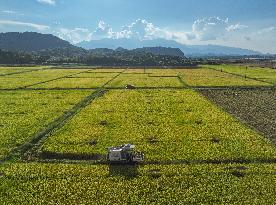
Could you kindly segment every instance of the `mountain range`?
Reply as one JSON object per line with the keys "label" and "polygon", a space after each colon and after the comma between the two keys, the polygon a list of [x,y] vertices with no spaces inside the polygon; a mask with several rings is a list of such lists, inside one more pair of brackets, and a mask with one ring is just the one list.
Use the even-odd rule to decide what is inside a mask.
{"label": "mountain range", "polygon": [[10,32],[6,33],[0,33],[0,49],[4,50],[13,51],[35,52],[38,51],[48,49],[61,48],[65,48],[73,46],[68,42],[61,39],[51,34],[42,34],[34,32],[26,32],[22,33],[16,32]]}
{"label": "mountain range", "polygon": [[87,50],[98,48],[103,48],[112,49],[116,51],[123,51],[126,49],[131,49],[138,52],[149,52],[156,55],[168,55],[181,57],[186,56],[223,56],[262,55],[262,53],[255,51],[245,49],[214,45],[184,45],[172,40],[160,39],[149,40],[129,39],[125,38],[117,39],[108,38],[99,40],[85,41],[74,45],[51,34],[42,34],[34,32],[26,32],[22,33],[14,32],[9,32],[7,33],[0,33],[0,49],[10,51],[15,51],[34,52],[52,49],[54,54],[54,49],[63,49],[63,53],[83,55]]}
{"label": "mountain range", "polygon": [[147,47],[165,47],[178,48],[187,56],[231,56],[255,55],[262,55],[262,53],[255,51],[246,49],[231,47],[216,45],[189,45],[181,44],[177,42],[172,40],[160,39],[149,40],[129,39],[125,38],[117,39],[106,38],[100,40],[84,41],[75,45],[86,49],[103,48],[115,49],[119,47],[122,47],[126,49],[133,49]]}

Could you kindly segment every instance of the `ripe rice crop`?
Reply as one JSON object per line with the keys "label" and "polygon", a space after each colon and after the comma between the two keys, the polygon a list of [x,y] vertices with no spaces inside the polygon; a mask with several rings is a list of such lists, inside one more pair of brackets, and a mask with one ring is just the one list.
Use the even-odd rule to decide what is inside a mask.
{"label": "ripe rice crop", "polygon": [[15,147],[23,144],[29,140],[33,135],[49,123],[69,109],[77,103],[84,97],[91,92],[81,91],[77,92],[73,91],[38,91],[40,92],[32,91],[12,91],[14,92],[0,91],[0,158],[6,155]]}
{"label": "ripe rice crop", "polygon": [[137,87],[182,87],[183,85],[179,80],[177,77],[151,77],[147,75],[149,74],[124,74],[126,73],[122,74],[107,85],[106,87],[124,87],[127,85],[133,85]]}
{"label": "ripe rice crop", "polygon": [[60,79],[45,83],[33,86],[31,87],[34,88],[94,88],[101,87],[107,82],[113,78],[63,78],[61,79]]}
{"label": "ripe rice crop", "polygon": [[178,71],[180,75],[187,84],[191,86],[263,86],[267,86],[271,84],[267,83],[261,82],[255,80],[229,74],[209,69],[203,69],[188,69],[178,70]]}
{"label": "ripe rice crop", "polygon": [[244,66],[226,65],[209,65],[205,67],[209,67],[217,70],[221,70],[229,73],[241,75],[245,77],[245,76],[262,80],[269,83],[276,84],[276,69],[267,68],[253,67]]}
{"label": "ripe rice crop", "polygon": [[235,204],[274,204],[275,200],[275,186],[276,182],[275,173],[275,166],[267,164],[252,164],[247,165],[237,164],[213,165],[146,165],[137,167],[133,166],[119,166],[74,164],[13,163],[0,167],[0,200],[6,204],[49,204],[119,204],[148,204]]}
{"label": "ripe rice crop", "polygon": [[125,143],[132,143],[137,145],[138,149],[145,153],[147,160],[160,162],[164,161],[185,160],[216,160],[220,161],[233,160],[252,160],[257,159],[268,160],[274,158],[276,153],[271,144],[261,136],[238,122],[229,115],[217,108],[194,91],[188,90],[160,90],[148,91],[144,90],[134,91],[121,91],[110,91],[103,97],[96,100],[76,116],[61,129],[48,139],[41,149],[43,153],[60,156],[71,156],[72,159],[81,157],[98,156],[104,156],[106,152],[106,147],[118,145]]}

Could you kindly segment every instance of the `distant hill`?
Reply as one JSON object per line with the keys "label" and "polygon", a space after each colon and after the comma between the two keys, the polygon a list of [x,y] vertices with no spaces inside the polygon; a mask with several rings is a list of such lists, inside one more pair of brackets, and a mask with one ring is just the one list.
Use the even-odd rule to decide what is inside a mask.
{"label": "distant hill", "polygon": [[42,34],[34,32],[26,32],[22,33],[16,32],[9,32],[7,33],[0,33],[0,49],[10,51],[21,51],[30,52],[43,50],[48,49],[63,48],[67,48],[73,46],[68,42],[63,40],[51,34]]}
{"label": "distant hill", "polygon": [[183,52],[178,48],[172,48],[168,47],[170,48],[164,47],[145,47],[141,48],[138,48],[133,50],[133,51],[140,52],[151,53],[155,55],[161,55],[174,56],[183,57],[183,58],[185,57]]}
{"label": "distant hill", "polygon": [[145,47],[164,47],[179,48],[183,52],[184,52],[186,56],[225,56],[236,55],[240,56],[247,55],[262,55],[262,53],[246,49],[230,47],[225,46],[213,45],[184,45],[172,40],[161,39],[149,40],[127,39],[126,38],[116,39],[107,38],[105,39],[88,41],[84,41],[76,45],[86,49],[103,48],[115,49],[121,47],[127,49],[133,49]]}
{"label": "distant hill", "polygon": [[126,54],[130,54],[132,55],[142,53],[149,53],[154,55],[167,56],[171,56],[185,58],[184,54],[180,49],[176,48],[158,47],[148,47],[133,49],[125,49],[121,47],[116,48],[118,49],[99,48],[92,49],[88,50],[89,54],[96,55],[107,55]]}

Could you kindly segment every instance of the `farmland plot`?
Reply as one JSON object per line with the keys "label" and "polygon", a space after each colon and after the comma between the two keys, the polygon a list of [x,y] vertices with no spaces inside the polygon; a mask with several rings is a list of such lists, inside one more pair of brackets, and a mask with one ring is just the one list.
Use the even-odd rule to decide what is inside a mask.
{"label": "farmland plot", "polygon": [[133,85],[137,87],[183,87],[183,85],[179,80],[177,77],[152,77],[147,74],[124,74],[126,73],[122,74],[117,78],[108,84],[106,87],[124,87],[127,85]]}
{"label": "farmland plot", "polygon": [[[88,69],[50,69],[1,77],[0,84],[3,88],[29,86],[19,91],[0,91],[0,188],[0,204],[165,204],[274,204],[276,186],[276,153],[274,144],[239,121],[242,117],[255,119],[252,126],[269,131],[264,133],[272,139],[275,126],[275,91],[267,83],[208,69],[136,69],[132,70],[84,67]],[[106,147],[132,142],[137,148],[145,153],[145,161],[137,165],[110,165],[106,163]],[[30,145],[27,150],[14,153],[10,151],[23,144]],[[204,86],[201,94],[188,88],[187,84],[194,86]],[[234,86],[252,86],[251,91],[241,89],[229,90]],[[31,144],[27,144],[41,132],[43,136]],[[124,89],[127,84],[137,86],[136,90]],[[238,118],[233,117],[214,104],[214,102]],[[53,122],[59,125],[48,132]],[[226,88],[217,88],[217,86],[229,86]],[[63,88],[55,92],[51,89]],[[2,160],[8,155],[13,157]],[[238,108],[238,115],[233,107]],[[81,88],[88,88],[83,92]],[[99,89],[93,91],[94,87]]]}
{"label": "farmland plot", "polygon": [[159,90],[153,91],[149,90],[129,91],[120,91],[109,91],[104,97],[100,98],[95,101],[76,116],[61,129],[48,139],[41,149],[44,157],[70,158],[74,159],[85,158],[98,159],[105,155],[107,147],[127,143],[132,143],[138,146],[139,149],[146,153],[147,160],[152,162],[157,161],[162,163],[162,161],[192,160],[212,160],[223,161],[232,160],[236,161],[249,160],[270,160],[275,158],[276,151],[269,142],[259,135],[242,125],[229,115],[221,111],[195,92],[190,90]]}
{"label": "farmland plot", "polygon": [[120,68],[122,69],[118,68],[106,68],[102,67],[104,68],[89,69],[91,70],[87,72],[91,72],[95,73],[93,72],[106,73],[120,73],[126,70],[127,69]]}
{"label": "farmland plot", "polygon": [[118,204],[118,200],[122,204],[235,204],[274,204],[275,200],[275,187],[276,181],[275,170],[275,166],[267,164],[253,165],[234,164],[226,165],[146,165],[137,167],[133,166],[115,166],[80,164],[69,164],[15,163],[0,167],[0,200],[6,204],[38,204],[36,203],[46,204]]}
{"label": "farmland plot", "polygon": [[276,84],[276,69],[266,68],[250,67],[244,66],[226,65],[213,65],[211,66],[209,65],[205,67],[209,67],[214,69],[221,70],[226,72],[240,75],[258,79],[269,83]]}
{"label": "farmland plot", "polygon": [[238,118],[247,123],[265,135],[274,142],[276,142],[276,90],[232,90],[227,90],[221,91],[201,90],[202,94],[209,98],[209,99],[223,108]]}
{"label": "farmland plot", "polygon": [[187,84],[191,86],[268,86],[272,84],[261,82],[255,80],[229,74],[209,69],[205,69],[200,68],[202,69],[185,69],[181,70],[179,69],[178,71],[180,75]]}
{"label": "farmland plot", "polygon": [[27,141],[37,132],[49,123],[69,109],[77,103],[84,97],[90,93],[82,91],[77,92],[73,91],[38,91],[40,92],[32,91],[14,91],[10,92],[0,91],[0,158],[4,157],[6,155],[15,147],[23,144]]}
{"label": "farmland plot", "polygon": [[27,68],[10,67],[0,67],[0,75],[4,75],[17,73],[21,72],[30,71],[34,69],[36,68],[33,68],[29,67],[31,68],[25,67]]}
{"label": "farmland plot", "polygon": [[91,72],[86,72],[74,75],[74,76],[71,77],[76,78],[112,78],[119,74],[120,73],[112,72],[113,73],[109,72],[111,73],[103,72],[93,72],[89,71]]}
{"label": "farmland plot", "polygon": [[0,76],[0,89],[12,89],[28,87],[34,85],[47,81],[50,81],[57,78],[61,78],[64,76],[72,75],[81,72],[85,72],[85,70],[65,70],[59,69],[55,70],[51,69],[45,69],[47,70],[42,70],[24,73],[20,73],[12,75],[6,76]]}
{"label": "farmland plot", "polygon": [[45,83],[32,86],[32,88],[41,88],[46,89],[59,88],[93,88],[102,87],[107,82],[113,78],[87,78],[83,77],[77,78],[71,77],[69,78],[64,78],[53,81],[47,82]]}
{"label": "farmland plot", "polygon": [[75,74],[89,71],[90,70],[80,69],[46,69],[44,70],[40,70],[35,72],[31,72],[19,74],[14,75],[11,77],[20,78],[39,78],[50,79],[54,79],[70,75],[74,75]]}
{"label": "farmland plot", "polygon": [[[176,71],[178,70],[172,69],[146,69],[146,73],[148,73],[150,77],[151,76],[160,76],[164,77],[169,76],[173,76],[177,77],[178,72]],[[179,70],[181,70],[180,68]]]}

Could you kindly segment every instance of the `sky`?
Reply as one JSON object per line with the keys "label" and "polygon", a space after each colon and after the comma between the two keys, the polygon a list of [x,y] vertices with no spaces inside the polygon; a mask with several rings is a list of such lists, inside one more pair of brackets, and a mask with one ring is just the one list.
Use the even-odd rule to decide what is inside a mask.
{"label": "sky", "polygon": [[143,40],[162,38],[169,40],[174,40],[182,44],[199,45],[213,44],[244,48],[259,51],[266,53],[276,53],[276,0],[141,0],[137,1],[133,0],[0,0],[0,32],[18,32],[33,31],[43,33],[50,33],[55,35],[74,44],[84,41],[95,40],[105,38],[136,38]]}

